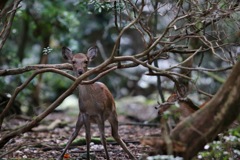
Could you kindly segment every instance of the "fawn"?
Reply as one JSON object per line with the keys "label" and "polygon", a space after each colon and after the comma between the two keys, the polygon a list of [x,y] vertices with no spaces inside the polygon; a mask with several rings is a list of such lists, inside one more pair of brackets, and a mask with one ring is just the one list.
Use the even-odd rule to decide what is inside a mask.
{"label": "fawn", "polygon": [[164,104],[163,102],[159,108],[159,112],[157,112],[161,115],[162,114],[171,107],[171,105],[175,104],[177,102],[179,106],[178,112],[179,111],[181,114],[181,118],[179,119],[184,119],[186,117],[190,115],[199,109],[199,107],[194,104],[189,98],[182,98],[177,94],[173,94],[171,95],[170,95],[165,103]]}
{"label": "fawn", "polygon": [[181,121],[195,112],[200,109],[204,107],[210,101],[208,100],[206,101],[199,106],[195,105],[192,100],[186,97],[184,98],[179,95],[180,94],[173,93],[175,94],[171,94],[168,98],[167,101],[161,104],[157,107],[159,109],[158,114],[161,116],[168,110],[172,107],[170,106],[176,104],[178,105],[178,108],[174,111],[175,115],[177,112],[179,115],[177,122],[177,123]]}
{"label": "fawn", "polygon": [[[65,153],[74,139],[77,137],[79,131],[83,125],[85,126],[86,136],[87,155],[87,159],[91,158],[89,154],[90,148],[90,143],[91,139],[90,128],[91,123],[96,123],[98,126],[100,132],[100,136],[102,144],[104,148],[106,157],[109,160],[109,155],[107,150],[104,127],[104,120],[108,120],[111,126],[112,136],[128,155],[130,159],[135,159],[133,155],[129,150],[126,145],[120,137],[118,133],[118,122],[115,104],[114,99],[112,95],[108,89],[104,84],[99,82],[92,83],[94,84],[82,85],[80,83],[78,87],[79,91],[79,107],[80,113],[79,113],[75,129],[62,153],[58,159],[62,159]],[[86,72],[89,62],[93,60],[96,56],[98,51],[97,47],[90,47],[87,52],[87,54],[79,53],[73,55],[71,50],[66,47],[62,47],[62,54],[64,58],[73,65],[73,70],[77,77],[81,75]]]}

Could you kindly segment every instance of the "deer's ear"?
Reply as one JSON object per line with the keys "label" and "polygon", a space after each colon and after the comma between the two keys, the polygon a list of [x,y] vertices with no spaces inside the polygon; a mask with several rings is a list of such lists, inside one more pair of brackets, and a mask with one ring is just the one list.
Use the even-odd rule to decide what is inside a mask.
{"label": "deer's ear", "polygon": [[95,46],[91,47],[90,47],[87,52],[87,56],[89,59],[89,61],[91,61],[96,57],[98,52],[98,48]]}
{"label": "deer's ear", "polygon": [[62,50],[62,54],[63,58],[69,61],[69,63],[72,59],[73,55],[71,49],[70,49],[67,47],[63,47]]}

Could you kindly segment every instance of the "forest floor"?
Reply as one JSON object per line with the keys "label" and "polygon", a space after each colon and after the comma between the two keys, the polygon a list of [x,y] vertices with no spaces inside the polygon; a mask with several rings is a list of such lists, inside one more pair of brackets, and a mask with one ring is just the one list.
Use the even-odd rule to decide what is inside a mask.
{"label": "forest floor", "polygon": [[[60,154],[68,140],[74,129],[77,117],[69,115],[67,116],[62,112],[54,112],[44,119],[39,126],[35,127],[31,132],[27,132],[10,140],[0,151],[0,159],[56,159]],[[155,135],[160,135],[160,130],[159,126],[155,125],[149,125],[141,123],[137,123],[129,119],[122,115],[118,117],[119,121],[119,133],[121,137],[126,143],[128,147],[137,159],[146,159],[147,155],[152,149],[147,146],[143,146],[141,143],[141,139],[146,136]],[[120,160],[126,160],[128,156],[116,142],[109,142],[107,146],[108,151],[111,158],[109,159]],[[71,147],[66,155],[70,159],[85,159],[86,155],[86,145],[78,143]],[[92,159],[100,160],[105,158],[104,150],[101,144],[96,141],[95,143],[91,143],[91,152],[90,152]],[[8,128],[11,124],[11,129],[14,125],[18,126],[22,121],[16,119],[14,120],[12,119],[5,124],[5,128]],[[99,133],[98,128],[94,123],[91,127],[91,133],[92,137],[99,137]],[[111,137],[111,132],[110,125],[106,122],[105,132],[106,138]],[[84,126],[80,131],[77,140],[81,137],[85,137],[85,131]],[[8,131],[6,130],[0,134],[6,133]]]}

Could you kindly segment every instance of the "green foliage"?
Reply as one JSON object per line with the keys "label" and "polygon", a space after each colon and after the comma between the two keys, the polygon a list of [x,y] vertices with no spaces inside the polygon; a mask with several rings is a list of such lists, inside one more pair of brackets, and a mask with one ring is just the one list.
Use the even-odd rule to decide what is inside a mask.
{"label": "green foliage", "polygon": [[220,139],[221,140],[216,141],[212,141],[214,142],[208,144],[204,147],[204,151],[200,152],[197,157],[197,159],[202,159],[206,160],[211,159],[219,159],[223,160],[234,159],[238,159],[240,156],[240,147],[239,149],[240,143],[240,127],[238,127],[236,128],[231,129],[227,132],[219,135]]}
{"label": "green foliage", "polygon": [[94,10],[98,12],[99,13],[101,13],[103,11],[110,11],[113,7],[112,3],[108,2],[104,2],[100,3],[94,0],[91,2],[90,3],[90,4],[94,4]]}
{"label": "green foliage", "polygon": [[[86,145],[86,138],[85,137],[81,137],[79,138],[74,140],[71,145],[74,146],[79,146]],[[101,144],[101,138],[97,137],[92,137],[91,139],[91,143],[92,142],[95,144]],[[112,138],[114,137],[106,137],[106,142],[108,143],[112,143],[117,142]],[[65,146],[66,146],[66,144],[62,145]]]}

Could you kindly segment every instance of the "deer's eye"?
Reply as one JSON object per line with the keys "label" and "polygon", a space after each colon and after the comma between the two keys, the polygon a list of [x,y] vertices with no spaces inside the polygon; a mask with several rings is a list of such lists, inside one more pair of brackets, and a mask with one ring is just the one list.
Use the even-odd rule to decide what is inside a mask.
{"label": "deer's eye", "polygon": [[84,61],[84,65],[85,63],[87,66],[88,62],[89,61]]}
{"label": "deer's eye", "polygon": [[72,64],[76,64],[76,61],[74,60],[73,59]]}

